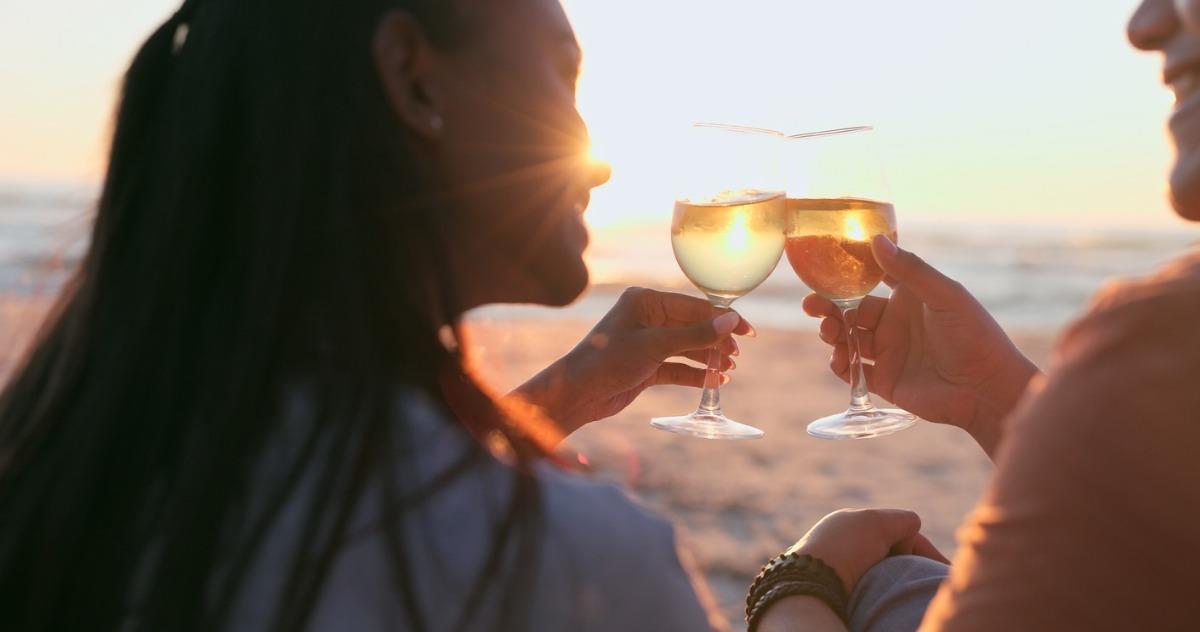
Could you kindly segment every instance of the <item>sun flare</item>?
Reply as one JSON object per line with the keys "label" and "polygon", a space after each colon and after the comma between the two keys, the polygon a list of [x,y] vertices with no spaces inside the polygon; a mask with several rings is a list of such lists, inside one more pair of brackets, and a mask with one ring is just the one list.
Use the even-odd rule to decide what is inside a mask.
{"label": "sun flare", "polygon": [[730,224],[725,237],[727,251],[731,253],[743,252],[750,243],[750,236],[749,219],[744,212],[738,211]]}
{"label": "sun flare", "polygon": [[850,216],[846,218],[844,228],[844,235],[848,238],[855,241],[866,241],[868,238],[866,231],[860,218],[856,216]]}

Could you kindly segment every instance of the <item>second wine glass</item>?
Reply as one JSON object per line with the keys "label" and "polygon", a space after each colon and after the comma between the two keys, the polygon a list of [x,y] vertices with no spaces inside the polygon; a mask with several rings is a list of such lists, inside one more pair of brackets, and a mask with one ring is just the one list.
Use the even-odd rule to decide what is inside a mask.
{"label": "second wine glass", "polygon": [[[685,150],[688,182],[682,186],[674,208],[671,237],[673,252],[686,277],[708,298],[716,316],[729,310],[734,301],[759,286],[775,269],[783,253],[786,226],[785,197],[778,179],[778,157],[783,135],[769,130],[717,124],[696,124]],[[659,429],[711,439],[751,439],[763,437],[763,430],[734,421],[724,415],[719,394],[721,353],[714,347],[708,351],[708,362],[701,402],[696,411],[688,415],[654,418],[650,424]]]}
{"label": "second wine glass", "polygon": [[791,266],[803,282],[816,293],[828,299],[841,309],[850,363],[851,406],[845,411],[813,421],[807,428],[810,435],[826,439],[870,438],[893,433],[913,425],[918,417],[901,409],[876,409],[870,398],[862,364],[857,320],[860,303],[885,277],[872,252],[871,241],[878,235],[885,235],[893,241],[898,239],[896,218],[874,143],[872,127],[864,126],[788,136],[787,151],[788,223],[786,253]]}

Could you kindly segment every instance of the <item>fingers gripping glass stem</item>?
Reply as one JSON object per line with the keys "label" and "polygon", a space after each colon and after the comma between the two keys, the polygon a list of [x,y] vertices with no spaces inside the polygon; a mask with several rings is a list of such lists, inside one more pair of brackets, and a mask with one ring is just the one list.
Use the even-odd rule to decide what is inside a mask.
{"label": "fingers gripping glass stem", "polygon": [[[786,198],[774,167],[783,137],[779,132],[726,125],[696,124],[689,135],[687,177],[679,183],[672,222],[671,241],[675,257],[686,277],[709,299],[717,316],[728,311],[734,300],[754,290],[772,273],[781,258],[786,238]],[[722,354],[715,348],[709,350],[702,397],[697,410],[688,416],[652,418],[651,424],[659,429],[711,439],[752,439],[764,436],[760,429],[730,420],[722,412],[720,397]]]}
{"label": "fingers gripping glass stem", "polygon": [[850,363],[851,405],[849,411],[863,411],[873,409],[863,367],[857,324],[858,310],[861,303],[861,298],[839,304],[843,317],[847,339],[847,346]]}
{"label": "fingers gripping glass stem", "polygon": [[899,409],[877,409],[870,400],[869,391],[862,360],[857,323],[858,311],[862,298],[835,302],[842,311],[844,328],[846,332],[849,361],[849,378],[851,389],[851,405],[845,412],[819,419],[808,426],[808,433],[822,439],[854,439],[876,437],[893,433],[913,425],[918,419],[915,415]]}
{"label": "fingers gripping glass stem", "polygon": [[872,127],[864,126],[789,136],[786,153],[789,177],[786,187],[788,199],[787,259],[801,280],[816,293],[839,306],[847,339],[851,404],[845,412],[819,419],[808,426],[810,435],[828,439],[867,438],[891,433],[914,424],[917,418],[904,410],[875,408],[870,399],[860,346],[858,324],[859,308],[863,300],[883,279],[884,273],[872,251],[871,241],[880,234],[895,242],[898,238],[895,211],[874,143]]}
{"label": "fingers gripping glass stem", "polygon": [[[710,439],[757,439],[764,435],[763,431],[751,426],[737,422],[726,417],[721,409],[720,388],[723,378],[721,371],[722,355],[718,347],[714,346],[708,350],[708,359],[703,390],[700,403],[696,411],[689,415],[672,417],[659,417],[651,420],[651,425],[658,429]],[[714,317],[728,312],[732,301],[710,297],[714,310]]]}
{"label": "fingers gripping glass stem", "polygon": [[721,415],[720,396],[719,388],[723,378],[720,370],[722,359],[721,354],[717,347],[709,348],[703,392],[699,410],[716,415]]}

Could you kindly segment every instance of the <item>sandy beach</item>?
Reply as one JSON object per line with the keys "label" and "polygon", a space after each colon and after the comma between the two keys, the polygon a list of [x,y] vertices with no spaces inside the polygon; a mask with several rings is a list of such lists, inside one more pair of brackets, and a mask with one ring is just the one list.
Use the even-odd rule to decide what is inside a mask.
{"label": "sandy beach", "polygon": [[[991,470],[990,462],[970,438],[957,429],[925,423],[886,438],[849,442],[827,442],[811,438],[803,430],[809,420],[845,408],[848,388],[827,371],[828,349],[810,332],[760,328],[758,338],[744,340],[732,382],[722,390],[727,414],[766,430],[764,440],[732,443],[701,440],[657,431],[648,426],[650,416],[691,412],[697,403],[698,392],[673,386],[651,389],[619,416],[590,425],[571,436],[563,449],[588,464],[596,477],[620,482],[641,500],[684,527],[689,545],[728,618],[739,622],[745,587],[762,562],[791,543],[824,514],[842,507],[897,507],[915,510],[922,516],[925,532],[946,554],[953,554],[955,528],[977,499]],[[570,349],[594,324],[578,320],[517,320],[476,321],[470,328],[478,360],[487,377],[499,388],[512,388]],[[0,382],[13,366],[48,303],[45,299],[0,298]],[[1018,345],[1043,366],[1053,337],[1048,334],[1017,335]]]}

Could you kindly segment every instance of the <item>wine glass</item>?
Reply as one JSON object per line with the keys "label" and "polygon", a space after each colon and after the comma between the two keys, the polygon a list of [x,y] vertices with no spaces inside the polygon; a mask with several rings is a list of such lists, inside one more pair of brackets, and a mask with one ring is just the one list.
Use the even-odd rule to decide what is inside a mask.
{"label": "wine glass", "polygon": [[813,421],[807,428],[810,435],[825,439],[869,438],[893,433],[913,425],[919,418],[903,409],[877,409],[871,402],[862,365],[856,321],[860,304],[885,276],[870,250],[873,237],[882,234],[894,241],[898,238],[895,214],[874,142],[873,127],[864,126],[793,135],[786,138],[788,224],[786,250],[788,260],[798,276],[814,292],[832,301],[842,312],[850,359],[851,405],[846,411]]}
{"label": "wine glass", "polygon": [[[778,159],[784,135],[770,130],[718,124],[695,124],[681,150],[685,182],[681,182],[674,208],[671,240],[675,256],[686,277],[706,296],[714,309],[714,317],[729,310],[733,301],[755,289],[773,272],[781,258],[785,242],[786,217],[785,196],[779,181]],[[711,439],[755,439],[764,436],[760,429],[731,420],[722,411],[719,391],[721,354],[715,347],[710,349],[701,401],[697,410],[689,415],[653,418],[650,424],[659,429]]]}

